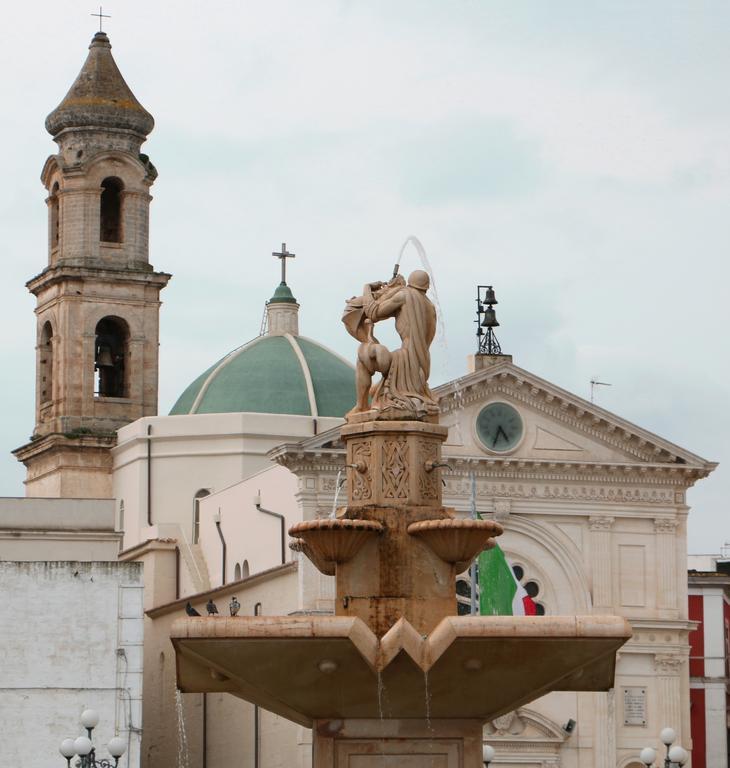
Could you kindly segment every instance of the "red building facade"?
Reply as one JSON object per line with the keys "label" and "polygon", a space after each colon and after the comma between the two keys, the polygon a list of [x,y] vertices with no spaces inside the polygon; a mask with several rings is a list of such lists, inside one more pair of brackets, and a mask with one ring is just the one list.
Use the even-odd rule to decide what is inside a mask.
{"label": "red building facade", "polygon": [[692,768],[729,768],[728,714],[730,709],[730,669],[728,665],[730,656],[730,561],[715,557],[690,556],[690,565],[697,565],[698,569],[689,571],[688,618],[698,626],[690,634],[690,657],[689,661],[692,750]]}

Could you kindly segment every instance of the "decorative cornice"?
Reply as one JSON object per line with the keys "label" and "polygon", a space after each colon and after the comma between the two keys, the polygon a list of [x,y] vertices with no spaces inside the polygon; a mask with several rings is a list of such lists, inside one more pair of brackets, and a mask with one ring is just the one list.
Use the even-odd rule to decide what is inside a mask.
{"label": "decorative cornice", "polygon": [[[582,483],[582,490],[570,491],[568,486],[549,495],[556,497],[603,500],[598,496],[605,495],[610,484],[621,502],[631,501],[655,503],[684,504],[684,490],[706,474],[695,468],[670,465],[634,465],[610,463],[560,462],[544,460],[498,459],[487,457],[456,457],[443,450],[443,458],[454,468],[445,479],[445,493],[470,495],[471,474],[479,480],[498,481],[512,481],[522,486],[527,481],[538,483]],[[286,467],[295,474],[311,472],[336,472],[343,469],[345,464],[345,450],[305,450],[299,445],[278,446],[267,454],[274,462]],[[506,491],[495,495],[535,496],[540,494]],[[600,492],[589,487],[589,483],[600,484]],[[653,490],[663,487],[668,490],[664,492]],[[459,490],[460,485],[467,490]],[[639,487],[625,488],[632,485]]]}

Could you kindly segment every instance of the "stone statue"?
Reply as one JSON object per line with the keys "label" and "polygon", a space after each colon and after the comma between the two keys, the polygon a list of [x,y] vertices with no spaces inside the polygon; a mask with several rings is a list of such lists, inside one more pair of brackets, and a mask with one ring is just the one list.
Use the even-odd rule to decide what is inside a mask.
{"label": "stone statue", "polygon": [[[357,354],[356,377],[357,403],[347,416],[374,410],[380,419],[420,419],[438,412],[438,406],[428,386],[430,371],[430,347],[436,331],[436,309],[426,294],[430,284],[429,276],[425,271],[417,270],[410,274],[407,283],[399,274],[387,283],[377,282],[365,284],[362,296],[348,300],[342,319],[349,333],[361,342]],[[403,343],[399,349],[390,352],[373,334],[375,323],[394,317],[396,330]],[[373,387],[372,378],[378,371],[382,376],[381,380]]]}

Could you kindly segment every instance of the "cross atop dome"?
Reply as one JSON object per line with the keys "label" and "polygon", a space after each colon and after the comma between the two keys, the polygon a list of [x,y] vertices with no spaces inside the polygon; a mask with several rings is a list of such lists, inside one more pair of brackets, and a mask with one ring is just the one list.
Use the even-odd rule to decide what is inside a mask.
{"label": "cross atop dome", "polygon": [[288,251],[286,243],[282,243],[280,252],[272,252],[272,256],[281,260],[281,281],[274,293],[267,303],[267,326],[269,335],[275,335],[287,333],[298,335],[298,310],[299,306],[286,281],[286,259],[295,258],[295,254]]}
{"label": "cross atop dome", "polygon": [[287,251],[286,243],[282,243],[281,252],[272,252],[272,256],[280,259],[281,263],[281,283],[286,285],[286,258],[295,258],[296,254]]}

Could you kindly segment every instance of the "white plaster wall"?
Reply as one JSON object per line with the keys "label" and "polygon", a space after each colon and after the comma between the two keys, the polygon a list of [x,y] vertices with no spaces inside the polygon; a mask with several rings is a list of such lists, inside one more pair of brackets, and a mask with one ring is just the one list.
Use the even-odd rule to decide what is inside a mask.
{"label": "white plaster wall", "polygon": [[212,585],[217,586],[222,583],[222,545],[215,523],[216,518],[220,512],[221,530],[227,543],[226,582],[233,581],[236,562],[240,565],[247,561],[251,575],[281,564],[281,524],[279,519],[259,511],[254,504],[254,497],[260,493],[262,508],[285,515],[285,561],[293,560],[293,554],[289,547],[288,528],[301,519],[301,513],[296,503],[297,477],[286,468],[276,465],[200,501],[200,545],[207,563]]}
{"label": "white plaster wall", "polygon": [[128,740],[129,750],[120,762],[120,768],[138,768],[141,720],[143,619],[142,608],[142,568],[140,563],[84,562],[5,562],[0,562],[2,597],[0,601],[0,718],[3,748],[0,765],[15,768],[56,768],[64,762],[57,750],[63,738],[81,736],[80,713],[88,706],[97,710],[101,718],[93,739],[101,757],[108,757],[104,746],[115,733]]}
{"label": "white plaster wall", "polygon": [[100,561],[116,559],[121,540],[120,534],[115,531],[115,504],[113,500],[103,499],[63,499],[26,497],[22,498],[0,498],[0,560],[33,561],[61,560]]}
{"label": "white plaster wall", "polygon": [[206,489],[216,492],[272,465],[265,453],[284,442],[295,442],[341,424],[343,419],[311,417],[252,413],[227,413],[148,417],[136,421],[118,430],[118,445],[113,450],[113,497],[125,503],[125,550],[156,534],[148,528],[147,511],[147,427],[151,426],[152,478],[152,523],[178,523],[188,537],[192,536],[193,499],[197,490]]}

